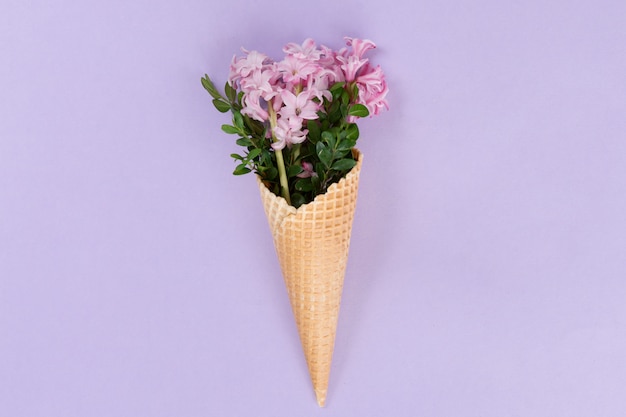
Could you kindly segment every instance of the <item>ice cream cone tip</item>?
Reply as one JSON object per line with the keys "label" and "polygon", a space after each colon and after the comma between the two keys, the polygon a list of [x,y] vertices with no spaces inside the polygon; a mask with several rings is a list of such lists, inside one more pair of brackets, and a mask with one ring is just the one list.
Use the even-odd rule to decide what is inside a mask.
{"label": "ice cream cone tip", "polygon": [[326,398],[326,391],[316,390],[316,396],[318,404],[320,407],[324,407],[325,406]]}

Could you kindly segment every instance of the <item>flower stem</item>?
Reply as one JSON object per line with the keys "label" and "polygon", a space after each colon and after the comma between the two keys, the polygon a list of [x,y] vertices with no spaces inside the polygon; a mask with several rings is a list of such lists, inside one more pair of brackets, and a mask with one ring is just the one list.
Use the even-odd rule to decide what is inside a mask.
{"label": "flower stem", "polygon": [[289,205],[291,205],[290,195],[288,185],[282,150],[278,149],[280,150],[275,150],[277,165],[279,174],[281,193],[282,197],[286,200]]}
{"label": "flower stem", "polygon": [[[275,151],[281,191],[281,196],[286,200],[289,205],[291,205],[290,195],[284,160],[282,152],[282,148]],[[273,108],[273,100],[268,101],[268,111],[270,118],[270,126],[272,130],[272,140],[276,141],[273,131],[274,128],[277,124],[277,120],[276,113]]]}

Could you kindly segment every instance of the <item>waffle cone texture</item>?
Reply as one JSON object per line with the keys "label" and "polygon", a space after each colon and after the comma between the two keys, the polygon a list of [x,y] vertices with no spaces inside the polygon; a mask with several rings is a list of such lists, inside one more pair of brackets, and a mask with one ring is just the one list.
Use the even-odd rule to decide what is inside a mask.
{"label": "waffle cone texture", "polygon": [[325,405],[341,297],[348,256],[349,244],[357,197],[359,178],[363,156],[355,149],[354,154],[358,164],[340,181],[330,186],[326,193],[316,196],[315,200],[298,208],[288,205],[285,199],[274,194],[257,178],[262,200],[300,337],[302,346],[318,404]]}

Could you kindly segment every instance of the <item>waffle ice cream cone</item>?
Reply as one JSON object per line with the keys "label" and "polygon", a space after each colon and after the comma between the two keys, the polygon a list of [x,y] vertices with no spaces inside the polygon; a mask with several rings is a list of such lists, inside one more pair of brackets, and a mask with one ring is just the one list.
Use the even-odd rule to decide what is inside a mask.
{"label": "waffle ice cream cone", "polygon": [[314,201],[298,208],[288,205],[284,199],[273,194],[257,177],[262,200],[280,264],[318,404],[323,407],[326,399],[339,310],[358,189],[358,182],[363,156],[354,149],[357,164],[341,181],[330,186],[325,194],[317,196]]}

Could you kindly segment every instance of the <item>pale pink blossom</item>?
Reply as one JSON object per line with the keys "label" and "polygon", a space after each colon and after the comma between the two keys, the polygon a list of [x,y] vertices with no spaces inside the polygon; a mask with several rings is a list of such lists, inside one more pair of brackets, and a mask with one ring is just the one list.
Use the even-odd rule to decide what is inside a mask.
{"label": "pale pink blossom", "polygon": [[366,40],[361,39],[348,37],[344,37],[347,45],[352,47],[353,52],[352,54],[358,58],[361,59],[368,50],[376,48],[376,45],[372,41],[365,39]]}
{"label": "pale pink blossom", "polygon": [[308,78],[307,88],[311,93],[312,96],[315,97],[321,101],[324,97],[325,98],[330,101],[332,99],[332,95],[329,89],[331,84],[335,82],[335,74],[329,70],[324,69],[319,72],[313,76]]}
{"label": "pale pink blossom", "polygon": [[261,122],[267,121],[269,117],[267,110],[262,107],[261,100],[261,90],[253,90],[244,95],[243,102],[243,107],[241,113]]}
{"label": "pale pink blossom", "polygon": [[344,74],[345,81],[350,82],[354,81],[356,78],[359,70],[367,63],[367,59],[360,59],[359,57],[352,55],[346,57],[340,56],[336,57],[341,64],[340,66]]}
{"label": "pale pink blossom", "polygon": [[382,69],[378,66],[372,69],[368,64],[367,68],[367,72],[357,77],[356,82],[359,88],[359,102],[367,107],[371,115],[377,115],[384,108],[388,108],[388,104],[386,97],[388,90]]}
{"label": "pale pink blossom", "polygon": [[333,70],[336,66],[336,59],[335,61],[336,54],[333,50],[321,44],[320,49],[320,56],[317,61],[318,65],[322,66],[323,68]]}
{"label": "pale pink blossom", "polygon": [[240,79],[248,77],[253,72],[257,70],[261,70],[265,64],[269,62],[269,58],[265,55],[256,51],[248,51],[244,49],[242,50],[247,54],[243,57],[238,57],[234,56],[231,63],[229,74],[229,82],[234,86]]}
{"label": "pale pink blossom", "polygon": [[282,78],[285,83],[290,83],[294,85],[298,84],[302,81],[306,81],[306,79],[317,71],[319,71],[319,67],[313,63],[305,59],[300,59],[294,55],[289,55],[282,61],[277,64],[277,70],[282,73]]}
{"label": "pale pink blossom", "polygon": [[271,146],[276,150],[283,149],[287,145],[303,143],[309,130],[301,130],[301,125],[293,125],[287,120],[282,118],[278,120],[277,125],[273,129],[274,136],[276,140]]}
{"label": "pale pink blossom", "polygon": [[322,51],[317,49],[314,40],[308,37],[301,45],[294,43],[288,43],[283,49],[284,52],[290,55],[292,55],[299,59],[314,60],[320,59]]}
{"label": "pale pink blossom", "polygon": [[261,92],[261,96],[264,100],[268,101],[278,93],[273,85],[271,84],[274,74],[271,70],[255,70],[247,77],[241,79],[240,83],[242,92],[243,90],[246,94],[252,91],[257,90]]}
{"label": "pale pink blossom", "polygon": [[317,119],[318,117],[317,113],[319,105],[312,100],[312,95],[310,90],[304,91],[297,95],[288,90],[284,90],[280,93],[284,104],[280,111],[281,117],[297,120],[307,119],[308,120]]}
{"label": "pale pink blossom", "polygon": [[302,161],[301,165],[303,170],[302,172],[296,175],[297,177],[302,178],[309,178],[313,176],[317,176],[317,174],[314,170],[313,164],[312,164],[308,162]]}

